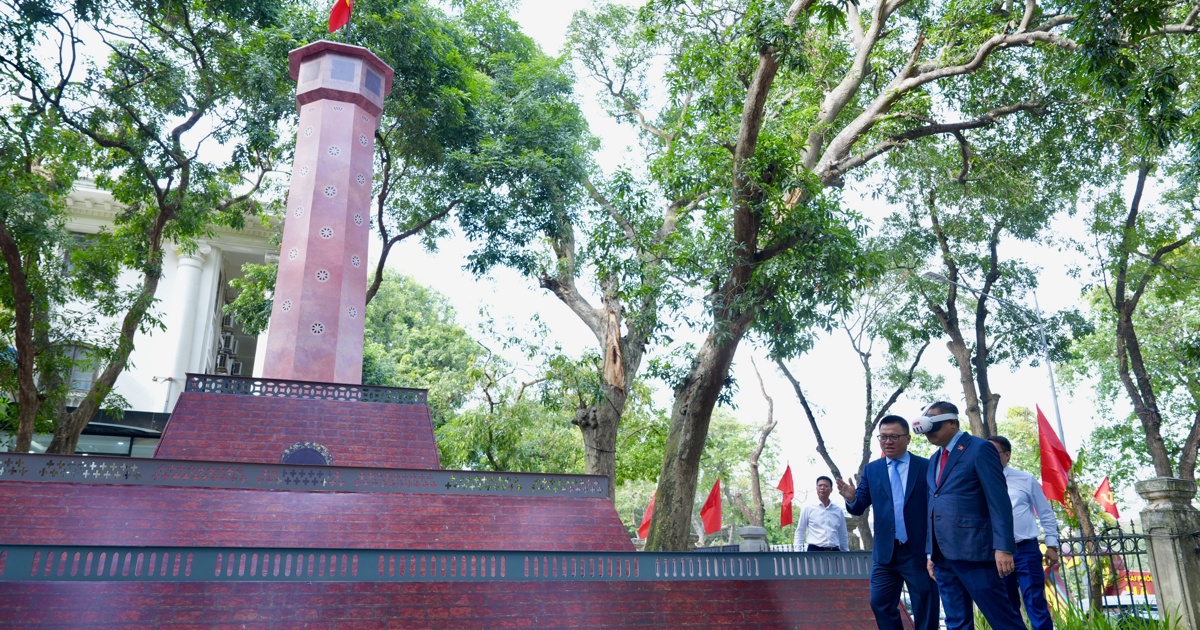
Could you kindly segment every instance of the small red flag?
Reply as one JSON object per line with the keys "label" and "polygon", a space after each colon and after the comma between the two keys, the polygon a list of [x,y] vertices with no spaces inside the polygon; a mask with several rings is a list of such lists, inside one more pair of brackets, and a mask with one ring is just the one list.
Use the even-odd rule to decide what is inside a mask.
{"label": "small red flag", "polygon": [[1053,500],[1065,505],[1065,494],[1068,483],[1068,472],[1072,465],[1072,461],[1065,449],[1057,434],[1052,430],[1047,419],[1039,407],[1035,407],[1037,412],[1042,483],[1043,492],[1048,500]]}
{"label": "small red flag", "polygon": [[1108,476],[1103,481],[1095,492],[1094,497],[1102,509],[1112,516],[1115,520],[1120,518],[1119,512],[1115,504],[1114,497]]}
{"label": "small red flag", "polygon": [[720,531],[722,524],[722,509],[719,480],[718,478],[714,485],[700,511],[701,520],[703,524],[706,536]]}
{"label": "small red flag", "polygon": [[654,493],[646,510],[645,510],[643,518],[638,530],[639,539],[647,539],[650,525],[655,503],[656,493]]}
{"label": "small red flag", "polygon": [[777,489],[783,492],[780,522],[782,528],[794,522],[793,515],[794,486],[789,464],[777,486]]}
{"label": "small red flag", "polygon": [[330,12],[329,19],[329,32],[332,33],[348,24],[353,6],[353,0],[336,0]]}

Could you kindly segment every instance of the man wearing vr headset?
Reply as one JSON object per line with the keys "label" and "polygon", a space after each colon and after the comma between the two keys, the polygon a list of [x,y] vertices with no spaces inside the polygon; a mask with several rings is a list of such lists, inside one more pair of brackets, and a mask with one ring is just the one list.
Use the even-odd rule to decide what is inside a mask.
{"label": "man wearing vr headset", "polygon": [[928,406],[923,415],[912,422],[914,432],[925,435],[930,443],[940,447],[931,458],[927,477],[929,497],[929,525],[926,545],[929,574],[937,583],[949,630],[973,628],[973,604],[977,605],[994,630],[1024,630],[1025,626],[1019,612],[1011,606],[1003,578],[1014,571],[1013,552],[1015,548],[1012,509],[998,451],[988,441],[960,431],[957,406],[947,402],[937,402]]}

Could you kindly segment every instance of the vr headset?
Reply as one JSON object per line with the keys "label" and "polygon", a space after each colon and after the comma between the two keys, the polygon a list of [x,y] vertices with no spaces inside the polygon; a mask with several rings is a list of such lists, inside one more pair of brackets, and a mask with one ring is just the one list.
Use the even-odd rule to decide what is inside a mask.
{"label": "vr headset", "polygon": [[921,416],[910,421],[910,425],[914,433],[921,434],[925,434],[938,431],[946,420],[959,420],[959,414],[949,413],[934,416]]}

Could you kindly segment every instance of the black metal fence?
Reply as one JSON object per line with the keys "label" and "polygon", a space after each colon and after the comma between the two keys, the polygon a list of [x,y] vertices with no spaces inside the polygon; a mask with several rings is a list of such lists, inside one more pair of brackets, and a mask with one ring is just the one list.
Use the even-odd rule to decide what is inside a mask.
{"label": "black metal fence", "polygon": [[1133,521],[1101,529],[1094,537],[1068,536],[1060,539],[1061,566],[1055,571],[1047,573],[1047,596],[1059,605],[1068,605],[1083,609],[1098,609],[1109,614],[1126,617],[1157,618],[1157,607],[1153,580],[1151,574],[1146,534],[1137,530]]}

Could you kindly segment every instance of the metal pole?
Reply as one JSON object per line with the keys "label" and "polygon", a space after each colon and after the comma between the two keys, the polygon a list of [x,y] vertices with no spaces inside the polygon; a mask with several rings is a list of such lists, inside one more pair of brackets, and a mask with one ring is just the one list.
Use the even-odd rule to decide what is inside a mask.
{"label": "metal pole", "polygon": [[1050,356],[1050,349],[1046,340],[1044,323],[1040,311],[1040,307],[1037,300],[1036,291],[1034,291],[1033,296],[1035,304],[1035,314],[1037,318],[1039,337],[1043,350],[1048,373],[1052,397],[1060,441],[1065,445],[1065,433],[1063,427],[1061,414],[1055,379]]}

